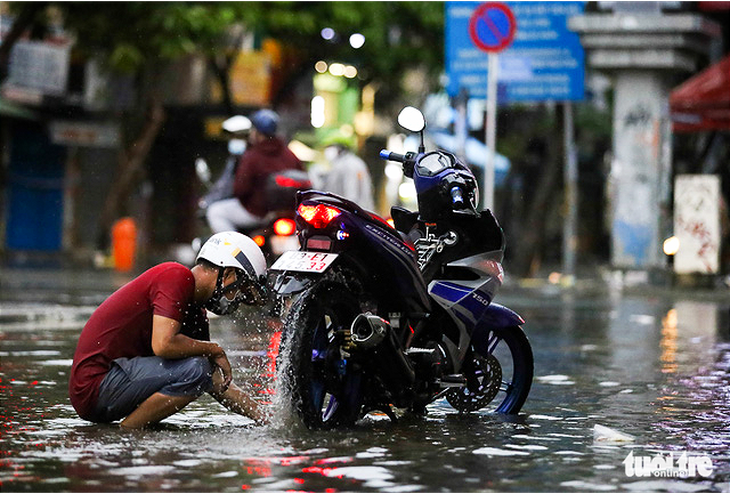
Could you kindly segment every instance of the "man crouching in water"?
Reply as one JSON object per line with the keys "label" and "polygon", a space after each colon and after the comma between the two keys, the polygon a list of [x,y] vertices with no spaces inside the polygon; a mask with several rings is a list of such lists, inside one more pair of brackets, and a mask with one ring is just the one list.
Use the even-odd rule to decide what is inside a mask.
{"label": "man crouching in water", "polygon": [[223,348],[210,340],[206,309],[220,315],[233,313],[241,302],[252,305],[265,302],[265,259],[259,247],[248,237],[236,232],[222,232],[211,237],[203,246],[192,269],[173,262],[163,263],[150,269],[115,292],[96,309],[82,330],[74,356],[69,385],[71,403],[81,418],[94,422],[105,423],[122,419],[121,428],[138,429],[157,422],[177,412],[206,392],[232,411],[263,423],[264,416],[257,403],[232,382],[231,366]]}

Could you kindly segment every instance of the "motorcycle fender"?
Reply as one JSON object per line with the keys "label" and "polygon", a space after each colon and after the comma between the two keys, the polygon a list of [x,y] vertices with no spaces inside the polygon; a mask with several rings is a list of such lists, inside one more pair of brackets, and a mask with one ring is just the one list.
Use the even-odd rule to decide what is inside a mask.
{"label": "motorcycle fender", "polygon": [[495,303],[491,303],[477,325],[472,333],[472,345],[479,354],[486,355],[488,352],[488,340],[492,329],[505,329],[522,325],[526,322],[521,316],[514,311],[504,306]]}
{"label": "motorcycle fender", "polygon": [[521,316],[514,311],[504,306],[495,303],[491,303],[486,310],[479,323],[480,327],[482,324],[490,328],[504,328],[523,325],[525,321]]}
{"label": "motorcycle fender", "polygon": [[274,281],[273,288],[273,292],[281,296],[295,295],[302,292],[311,286],[315,279],[314,277],[308,277],[299,275],[295,276],[290,274],[283,273],[278,275]]}

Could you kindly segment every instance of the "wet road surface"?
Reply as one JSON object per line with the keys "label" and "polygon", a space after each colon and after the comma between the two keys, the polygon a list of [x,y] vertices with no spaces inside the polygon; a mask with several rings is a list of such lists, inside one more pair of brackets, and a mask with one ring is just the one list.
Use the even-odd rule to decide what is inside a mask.
{"label": "wet road surface", "polygon": [[[76,339],[87,316],[100,301],[89,295],[81,304],[0,303],[0,491],[255,491],[466,492],[615,491],[730,492],[730,298],[660,293],[572,292],[551,289],[504,293],[497,300],[521,313],[528,322],[525,328],[535,352],[535,382],[522,414],[509,418],[477,413],[460,416],[444,400],[432,405],[426,418],[407,418],[393,424],[382,416],[369,416],[350,431],[311,432],[277,411],[272,382],[271,327],[263,319],[248,315],[236,324],[220,319],[212,321],[212,337],[227,348],[239,382],[245,382],[257,399],[274,402],[272,424],[258,427],[245,418],[231,414],[206,396],[152,430],[127,432],[110,425],[94,425],[77,418],[67,398],[67,380]],[[673,478],[627,475],[625,458],[667,456],[669,451],[692,458],[710,457],[712,474]],[[603,426],[633,437],[627,441],[600,434]]]}

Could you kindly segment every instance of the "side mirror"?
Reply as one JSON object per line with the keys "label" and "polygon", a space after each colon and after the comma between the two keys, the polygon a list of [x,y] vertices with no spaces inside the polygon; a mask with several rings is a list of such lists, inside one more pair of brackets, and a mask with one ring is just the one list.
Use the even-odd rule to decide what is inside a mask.
{"label": "side mirror", "polygon": [[197,176],[202,183],[209,186],[211,183],[212,174],[210,169],[205,159],[198,157],[195,161],[195,171]]}
{"label": "side mirror", "polygon": [[426,125],[425,119],[421,111],[416,108],[411,106],[407,106],[401,110],[398,116],[398,122],[400,126],[412,132],[421,132],[425,129]]}

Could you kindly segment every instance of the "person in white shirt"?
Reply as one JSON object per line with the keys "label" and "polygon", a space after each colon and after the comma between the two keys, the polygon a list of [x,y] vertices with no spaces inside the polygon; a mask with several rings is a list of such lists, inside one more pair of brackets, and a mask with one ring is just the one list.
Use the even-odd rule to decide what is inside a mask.
{"label": "person in white shirt", "polygon": [[368,211],[373,211],[375,207],[373,196],[373,189],[371,177],[366,163],[353,152],[346,137],[335,135],[325,141],[324,155],[331,165],[330,170],[324,178],[324,190],[344,197],[354,202]]}

